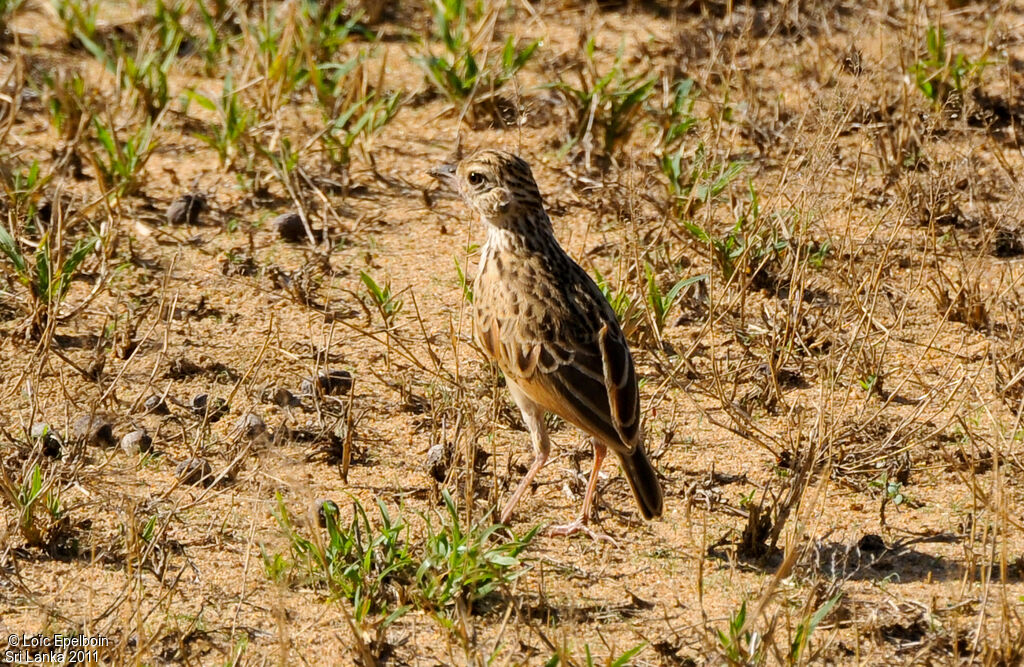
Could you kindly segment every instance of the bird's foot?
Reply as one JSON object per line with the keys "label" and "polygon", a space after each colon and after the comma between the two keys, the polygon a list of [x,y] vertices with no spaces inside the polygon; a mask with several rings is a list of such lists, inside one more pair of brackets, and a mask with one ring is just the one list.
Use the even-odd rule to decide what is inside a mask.
{"label": "bird's foot", "polygon": [[592,539],[596,541],[605,541],[614,546],[618,546],[614,539],[608,535],[594,530],[588,526],[586,521],[582,517],[572,522],[567,524],[552,526],[548,531],[548,535],[553,536],[570,536],[581,532],[586,534]]}

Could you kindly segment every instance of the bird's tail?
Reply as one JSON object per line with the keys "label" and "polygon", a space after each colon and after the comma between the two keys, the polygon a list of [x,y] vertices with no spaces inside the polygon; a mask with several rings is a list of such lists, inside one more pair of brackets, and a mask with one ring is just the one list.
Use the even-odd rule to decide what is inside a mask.
{"label": "bird's tail", "polygon": [[646,520],[661,517],[663,510],[663,492],[656,473],[642,445],[638,445],[631,454],[620,455],[620,463],[636,500],[641,513]]}

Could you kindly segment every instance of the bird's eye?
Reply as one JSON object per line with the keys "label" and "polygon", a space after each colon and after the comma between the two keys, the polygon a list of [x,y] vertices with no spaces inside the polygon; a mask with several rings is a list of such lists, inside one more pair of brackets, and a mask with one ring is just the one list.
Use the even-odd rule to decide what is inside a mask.
{"label": "bird's eye", "polygon": [[478,186],[484,183],[486,179],[482,173],[476,172],[471,172],[468,176],[468,180],[470,184],[474,186]]}

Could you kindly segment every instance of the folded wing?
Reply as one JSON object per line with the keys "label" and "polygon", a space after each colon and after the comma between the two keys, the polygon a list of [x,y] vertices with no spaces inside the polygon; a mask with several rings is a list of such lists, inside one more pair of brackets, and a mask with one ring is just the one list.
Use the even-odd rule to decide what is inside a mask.
{"label": "folded wing", "polygon": [[604,323],[599,331],[580,340],[542,341],[523,342],[516,336],[502,335],[502,322],[495,318],[478,323],[478,339],[487,352],[496,360],[501,370],[526,391],[534,401],[600,440],[615,451],[625,454],[632,453],[640,439],[640,420],[639,397],[634,366],[626,341],[618,328]]}

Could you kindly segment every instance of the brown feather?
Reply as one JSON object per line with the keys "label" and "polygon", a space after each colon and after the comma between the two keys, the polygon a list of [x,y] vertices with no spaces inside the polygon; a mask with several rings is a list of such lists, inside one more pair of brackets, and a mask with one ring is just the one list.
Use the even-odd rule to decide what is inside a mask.
{"label": "brown feather", "polygon": [[474,288],[474,317],[479,344],[504,373],[529,426],[538,452],[547,452],[541,410],[557,414],[617,454],[643,515],[648,518],[662,514],[662,493],[657,474],[644,452],[637,375],[629,348],[611,306],[589,275],[564,252],[555,237],[528,165],[521,159],[499,151],[481,151],[461,161],[457,169],[460,194],[481,214],[488,232]]}

